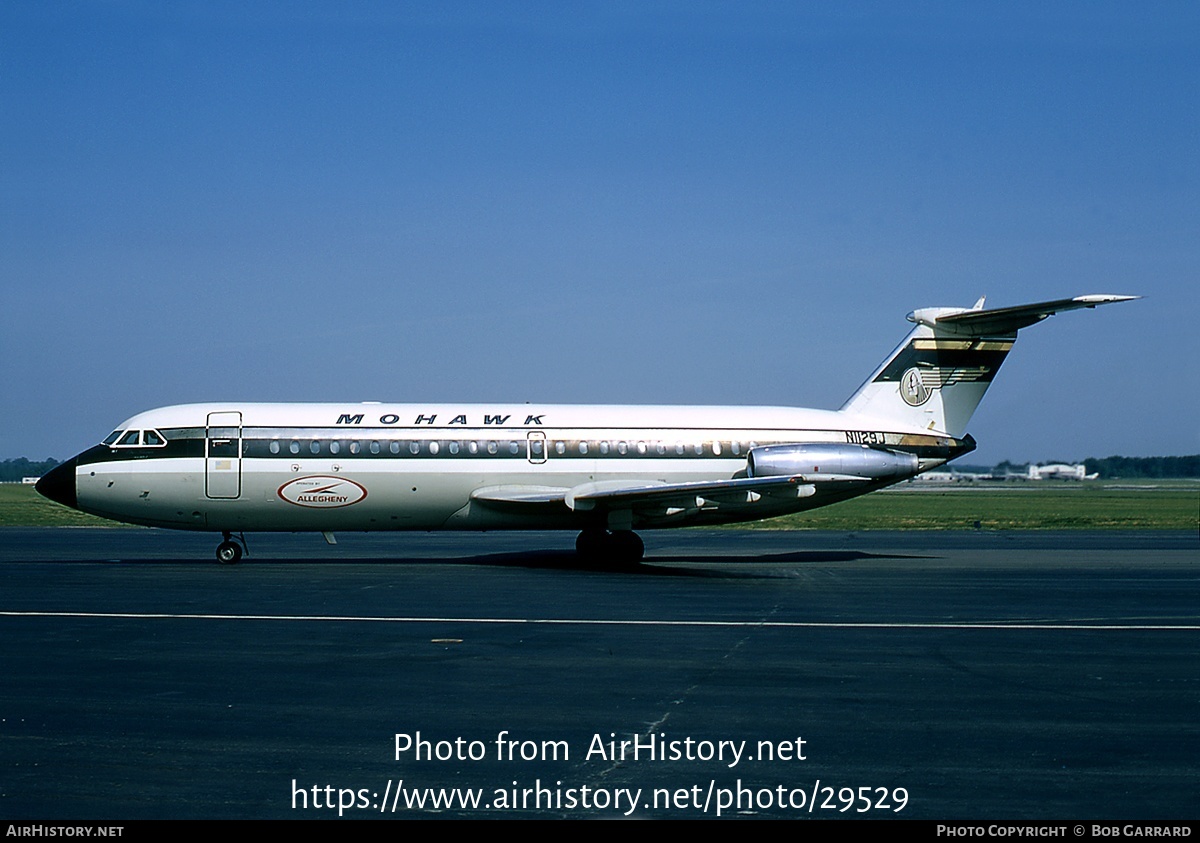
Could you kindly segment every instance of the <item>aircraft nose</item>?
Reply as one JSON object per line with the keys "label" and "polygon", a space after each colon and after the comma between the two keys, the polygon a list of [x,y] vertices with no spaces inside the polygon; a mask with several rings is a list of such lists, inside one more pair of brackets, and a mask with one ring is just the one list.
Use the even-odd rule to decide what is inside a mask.
{"label": "aircraft nose", "polygon": [[39,479],[35,486],[37,492],[49,499],[72,508],[77,508],[76,473],[77,460],[73,458],[58,465]]}

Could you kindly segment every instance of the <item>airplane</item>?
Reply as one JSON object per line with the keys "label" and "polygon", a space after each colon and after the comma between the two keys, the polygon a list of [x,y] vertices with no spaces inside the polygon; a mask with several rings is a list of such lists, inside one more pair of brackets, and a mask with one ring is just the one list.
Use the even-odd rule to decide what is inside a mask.
{"label": "airplane", "polygon": [[1087,295],[987,310],[981,297],[972,308],[923,308],[907,315],[914,328],[837,411],[784,407],[420,404],[357,404],[219,403],[170,406],[133,415],[99,443],[52,469],[35,486],[40,494],[61,504],[112,520],[147,526],[221,533],[217,561],[232,564],[243,558],[246,532],[320,532],[333,545],[336,531],[550,529],[579,530],[575,548],[581,558],[617,564],[638,561],[645,551],[637,530],[744,522],[804,511],[859,496],[908,479],[970,452],[977,446],[965,428],[1020,331],[1058,312],[1132,300],[1139,296]]}

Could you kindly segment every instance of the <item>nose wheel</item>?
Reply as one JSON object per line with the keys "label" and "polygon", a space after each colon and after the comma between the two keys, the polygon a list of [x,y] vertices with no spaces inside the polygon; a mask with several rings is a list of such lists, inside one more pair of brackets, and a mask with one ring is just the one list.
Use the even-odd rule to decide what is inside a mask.
{"label": "nose wheel", "polygon": [[235,541],[230,532],[224,532],[223,535],[224,540],[219,544],[216,550],[216,557],[218,562],[222,564],[235,564],[240,561],[245,552],[245,540],[243,535],[239,535],[240,541]]}

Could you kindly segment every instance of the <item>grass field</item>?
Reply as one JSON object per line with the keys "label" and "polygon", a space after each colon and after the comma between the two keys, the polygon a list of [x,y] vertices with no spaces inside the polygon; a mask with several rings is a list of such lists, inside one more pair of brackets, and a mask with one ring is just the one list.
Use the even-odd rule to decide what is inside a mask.
{"label": "grass field", "polygon": [[0,484],[0,526],[113,526],[112,522],[82,513],[49,501],[37,494],[32,486],[12,483]]}
{"label": "grass field", "polygon": [[909,486],[883,491],[813,511],[749,525],[761,529],[870,530],[972,530],[978,521],[981,529],[994,530],[1196,529],[1200,518],[1200,483],[1181,481],[1160,481],[1156,483],[1093,483],[1015,484],[1011,486],[976,488],[943,487],[915,489]]}
{"label": "grass field", "polygon": [[[737,526],[757,529],[872,530],[968,530],[978,525],[985,530],[1062,529],[1196,529],[1200,518],[1200,482],[1177,480],[1128,483],[1076,483],[1016,484],[1000,486],[919,488],[905,485],[806,513]],[[113,526],[112,522],[81,513],[42,499],[30,485],[0,484],[0,526]]]}

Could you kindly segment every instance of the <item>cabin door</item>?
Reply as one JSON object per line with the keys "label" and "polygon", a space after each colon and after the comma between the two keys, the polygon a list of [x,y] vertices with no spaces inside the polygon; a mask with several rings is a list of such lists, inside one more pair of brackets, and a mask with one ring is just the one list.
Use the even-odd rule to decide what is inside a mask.
{"label": "cabin door", "polygon": [[216,412],[208,414],[205,443],[206,487],[206,497],[220,499],[237,499],[240,495],[241,486],[242,422],[240,412]]}

